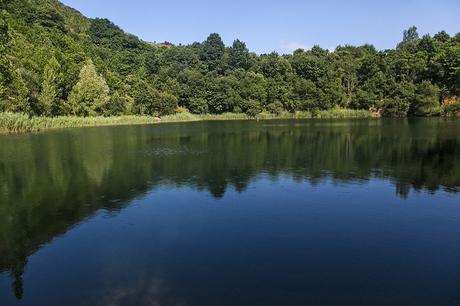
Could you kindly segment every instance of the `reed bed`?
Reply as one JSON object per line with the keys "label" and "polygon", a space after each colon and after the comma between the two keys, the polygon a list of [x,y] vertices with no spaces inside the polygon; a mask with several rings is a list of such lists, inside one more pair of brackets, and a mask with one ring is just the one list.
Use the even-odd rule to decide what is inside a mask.
{"label": "reed bed", "polygon": [[50,129],[98,126],[124,125],[147,124],[152,124],[174,122],[208,121],[215,120],[260,120],[283,119],[304,119],[317,118],[321,119],[346,118],[366,118],[377,117],[377,114],[364,110],[332,109],[332,110],[313,112],[300,112],[292,113],[284,112],[279,114],[263,113],[259,114],[255,117],[251,117],[241,113],[208,114],[198,115],[187,112],[183,112],[158,118],[151,116],[141,116],[137,115],[109,117],[77,117],[73,116],[55,117],[31,117],[25,114],[6,112],[0,113],[0,134],[10,134],[32,132],[36,132]]}

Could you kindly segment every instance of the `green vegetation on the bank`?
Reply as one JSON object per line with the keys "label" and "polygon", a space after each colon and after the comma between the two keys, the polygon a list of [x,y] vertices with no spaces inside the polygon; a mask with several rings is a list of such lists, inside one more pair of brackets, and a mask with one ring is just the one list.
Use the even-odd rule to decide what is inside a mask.
{"label": "green vegetation on the bank", "polygon": [[195,114],[215,114],[232,113],[256,116],[261,113],[308,112],[315,114],[336,108],[369,110],[390,117],[456,115],[460,114],[460,34],[451,36],[445,32],[420,37],[414,26],[404,32],[403,39],[394,50],[377,51],[372,45],[354,46],[340,46],[331,51],[316,46],[309,50],[300,49],[286,56],[275,53],[257,55],[249,51],[244,42],[236,39],[230,47],[225,46],[219,34],[212,34],[203,42],[176,46],[169,43],[148,43],[128,34],[106,19],[90,19],[55,0],[8,0],[0,2],[0,112],[15,112],[47,117],[74,116],[87,117],[133,115],[173,115],[179,106]]}
{"label": "green vegetation on the bank", "polygon": [[315,113],[307,112],[298,112],[294,113],[284,112],[279,114],[261,113],[254,117],[249,116],[243,113],[203,114],[192,114],[188,111],[184,111],[162,117],[161,119],[150,116],[131,115],[106,117],[102,116],[92,117],[63,116],[55,117],[45,117],[29,116],[25,114],[6,112],[0,114],[0,134],[10,134],[28,132],[35,132],[49,129],[64,128],[119,125],[150,124],[162,122],[178,122],[199,121],[222,120],[257,120],[284,119],[331,118],[369,118],[374,117],[378,114],[363,110],[333,109],[334,110],[320,111]]}
{"label": "green vegetation on the bank", "polygon": [[100,117],[78,117],[74,116],[56,117],[29,117],[28,115],[16,113],[0,113],[0,134],[11,133],[32,132],[55,128],[66,128],[75,127],[96,126],[113,125],[134,124],[145,124],[158,122],[155,118],[150,116],[134,116]]}

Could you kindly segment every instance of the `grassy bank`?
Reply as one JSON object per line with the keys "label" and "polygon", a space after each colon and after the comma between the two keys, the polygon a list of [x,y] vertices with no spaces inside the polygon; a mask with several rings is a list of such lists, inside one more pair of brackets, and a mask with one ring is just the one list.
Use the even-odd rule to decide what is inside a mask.
{"label": "grassy bank", "polygon": [[265,120],[288,119],[310,119],[317,118],[321,119],[358,118],[369,118],[378,117],[378,114],[363,110],[337,109],[331,109],[333,110],[319,111],[314,113],[308,112],[298,112],[294,113],[284,112],[279,114],[265,113],[260,113],[255,117],[251,117],[243,113],[226,113],[217,115],[213,114],[207,114],[197,115],[186,112],[176,114],[162,117],[162,122],[174,122],[197,121],[227,120]]}
{"label": "grassy bank", "polygon": [[177,122],[205,121],[216,120],[259,120],[282,119],[299,119],[320,118],[324,119],[339,118],[367,118],[376,117],[377,114],[362,110],[334,109],[326,111],[320,111],[313,114],[309,112],[284,113],[278,114],[262,113],[255,117],[250,117],[245,114],[237,113],[227,113],[216,115],[209,114],[201,115],[197,115],[186,112],[179,113],[172,115],[162,117],[161,121],[154,117],[150,116],[128,116],[106,117],[56,117],[52,118],[46,117],[30,117],[24,114],[10,113],[0,113],[0,134],[9,134],[31,132],[35,132],[49,129],[97,126],[126,125]]}
{"label": "grassy bank", "polygon": [[49,129],[82,127],[95,126],[123,125],[132,124],[152,124],[158,121],[154,117],[148,116],[130,116],[108,117],[74,117],[70,116],[66,117],[30,117],[24,114],[8,113],[0,113],[0,134],[7,134],[29,132],[35,132]]}

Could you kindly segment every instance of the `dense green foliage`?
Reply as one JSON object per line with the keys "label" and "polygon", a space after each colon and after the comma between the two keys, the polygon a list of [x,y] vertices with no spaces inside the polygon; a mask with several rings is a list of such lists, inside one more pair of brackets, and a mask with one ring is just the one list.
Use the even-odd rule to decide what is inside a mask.
{"label": "dense green foliage", "polygon": [[363,109],[394,117],[413,116],[453,115],[460,113],[460,34],[451,37],[443,31],[433,36],[426,35],[420,38],[415,27],[404,31],[403,41],[393,50],[378,51],[372,46],[339,46],[333,52],[316,46],[309,50],[297,50],[288,56],[275,53],[259,55],[249,52],[244,42],[236,39],[231,47],[226,47],[218,34],[213,33],[203,42],[189,45],[155,44],[144,42],[132,35],[126,33],[106,19],[89,19],[55,0],[6,0],[1,3],[0,24],[0,111],[19,112],[41,116],[78,115],[82,116],[143,114],[148,115],[164,115],[174,113],[179,106],[197,114],[235,112],[255,116],[263,111],[272,113],[304,111],[315,112],[337,108]]}

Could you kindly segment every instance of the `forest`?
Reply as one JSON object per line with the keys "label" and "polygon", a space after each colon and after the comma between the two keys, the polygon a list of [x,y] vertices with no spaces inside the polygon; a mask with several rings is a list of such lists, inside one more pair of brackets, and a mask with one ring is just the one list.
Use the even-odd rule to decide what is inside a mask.
{"label": "forest", "polygon": [[200,114],[244,113],[251,117],[263,113],[279,114],[306,111],[313,113],[334,109],[368,110],[387,117],[426,116],[452,116],[460,114],[460,32],[453,37],[443,31],[433,35],[419,35],[415,26],[403,31],[402,41],[390,50],[378,50],[370,44],[359,46],[343,45],[332,51],[315,46],[310,50],[299,49],[290,54],[258,54],[249,51],[245,43],[237,39],[227,47],[218,33],[212,33],[202,42],[185,45],[146,42],[124,31],[107,19],[90,19],[56,0],[7,0],[0,2],[0,111],[47,117],[70,116],[166,115],[181,112]]}

